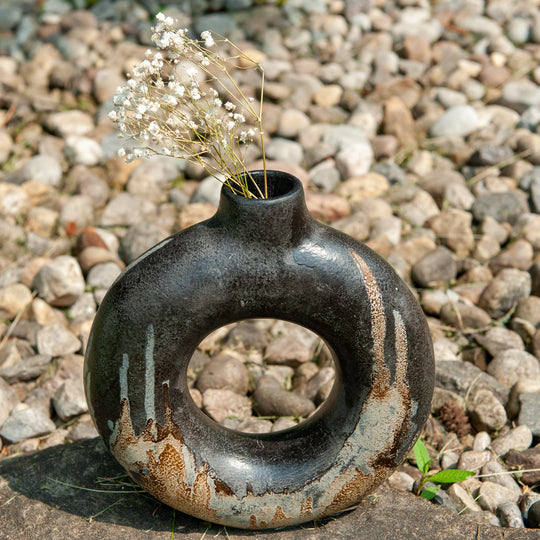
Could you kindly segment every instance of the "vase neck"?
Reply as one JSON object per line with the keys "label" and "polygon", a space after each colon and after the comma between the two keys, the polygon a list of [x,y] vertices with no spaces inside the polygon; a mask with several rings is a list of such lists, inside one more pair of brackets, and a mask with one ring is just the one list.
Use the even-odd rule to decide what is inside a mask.
{"label": "vase neck", "polygon": [[[227,185],[223,185],[218,210],[215,216],[216,220],[230,229],[242,229],[244,238],[250,238],[254,241],[268,241],[274,244],[296,243],[299,236],[303,234],[313,220],[306,207],[302,184],[296,177],[284,172],[271,170],[267,172],[268,199],[262,199],[246,198],[240,195],[235,195]],[[264,171],[250,171],[251,177],[264,193]]]}

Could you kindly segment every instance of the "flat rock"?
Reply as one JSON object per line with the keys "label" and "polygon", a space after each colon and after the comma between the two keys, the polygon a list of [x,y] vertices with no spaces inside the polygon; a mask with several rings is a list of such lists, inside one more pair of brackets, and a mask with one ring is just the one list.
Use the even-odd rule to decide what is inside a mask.
{"label": "flat rock", "polygon": [[[119,494],[117,485],[106,486],[96,483],[97,478],[113,478],[126,473],[106,450],[99,438],[70,445],[50,448],[31,455],[0,461],[0,497],[9,504],[0,506],[0,516],[3,534],[10,538],[30,538],[44,536],[53,540],[65,540],[67,530],[72,538],[85,538],[92,540],[107,538],[129,538],[135,540],[170,539],[172,529],[188,540],[199,540],[205,534],[212,537],[221,532],[223,527],[202,522],[158,503],[152,498],[131,493]],[[500,529],[434,505],[414,495],[382,486],[353,510],[341,514],[332,519],[318,521],[316,528],[299,526],[271,532],[277,540],[324,540],[330,538],[373,540],[373,531],[377,531],[377,540],[393,540],[397,538],[424,538],[426,530],[437,531],[435,538],[442,540],[531,540],[537,537],[537,531]],[[256,533],[227,528],[227,533],[232,540],[254,537]],[[78,486],[90,489],[81,490]]]}
{"label": "flat rock", "polygon": [[56,427],[50,418],[40,410],[29,407],[12,411],[11,415],[7,419],[0,428],[0,436],[10,442],[15,443],[25,439],[45,435],[54,431]]}

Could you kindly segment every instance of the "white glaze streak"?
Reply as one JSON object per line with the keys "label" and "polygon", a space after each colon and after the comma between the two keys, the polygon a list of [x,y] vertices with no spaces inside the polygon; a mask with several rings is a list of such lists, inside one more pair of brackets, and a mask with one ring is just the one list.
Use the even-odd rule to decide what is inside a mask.
{"label": "white glaze streak", "polygon": [[124,399],[129,400],[128,393],[128,379],[129,359],[127,353],[124,353],[122,359],[122,364],[119,369],[120,398],[120,402]]}
{"label": "white glaze streak", "polygon": [[145,360],[145,395],[144,404],[146,419],[155,419],[155,373],[154,350],[155,341],[154,336],[154,329],[152,323],[147,326],[146,337]]}

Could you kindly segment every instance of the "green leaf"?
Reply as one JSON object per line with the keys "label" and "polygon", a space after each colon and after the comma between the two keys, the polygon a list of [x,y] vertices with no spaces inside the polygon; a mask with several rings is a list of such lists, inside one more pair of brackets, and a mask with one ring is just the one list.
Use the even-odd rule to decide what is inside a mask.
{"label": "green leaf", "polygon": [[430,481],[440,483],[453,483],[463,481],[476,473],[470,471],[454,469],[449,469],[438,472],[427,479]]}
{"label": "green leaf", "polygon": [[425,475],[429,470],[429,465],[431,461],[427,450],[423,442],[419,438],[415,444],[413,448],[414,455],[416,460],[418,469]]}
{"label": "green leaf", "polygon": [[420,495],[421,497],[426,499],[429,500],[433,499],[436,495],[440,488],[440,486],[438,486],[430,487],[432,486],[425,488]]}

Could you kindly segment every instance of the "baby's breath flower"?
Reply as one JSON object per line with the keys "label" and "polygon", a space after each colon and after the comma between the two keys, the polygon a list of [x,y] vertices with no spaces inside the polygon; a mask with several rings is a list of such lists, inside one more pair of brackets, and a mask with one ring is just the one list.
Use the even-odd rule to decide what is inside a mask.
{"label": "baby's breath flower", "polygon": [[201,34],[202,39],[205,41],[205,47],[209,48],[215,45],[215,43],[210,31],[203,31]]}
{"label": "baby's breath flower", "polygon": [[[125,86],[118,88],[113,99],[113,109],[108,116],[116,125],[122,136],[139,142],[142,146],[134,148],[128,152],[123,148],[117,153],[128,161],[156,154],[185,158],[203,165],[216,178],[224,173],[230,178],[226,181],[233,191],[249,196],[266,196],[260,189],[239,181],[240,174],[247,172],[244,158],[247,145],[259,139],[264,161],[264,142],[262,138],[261,110],[254,107],[254,99],[244,94],[232,76],[233,70],[238,69],[238,58],[248,58],[227,39],[217,39],[208,31],[201,32],[201,41],[189,39],[187,29],[175,28],[173,19],[158,12],[152,38],[157,51],[147,50],[144,59],[132,71]],[[219,43],[234,51],[230,59],[212,48]],[[263,74],[261,65],[252,65]]]}

